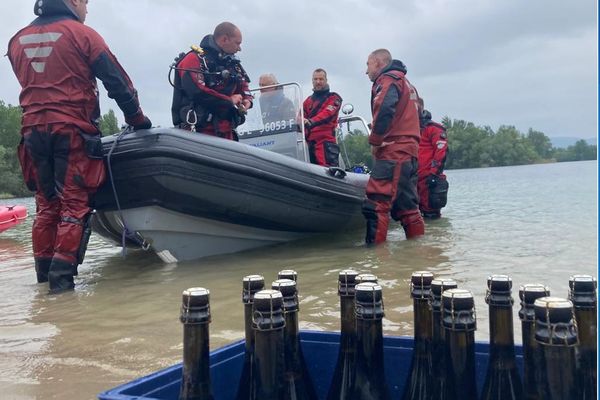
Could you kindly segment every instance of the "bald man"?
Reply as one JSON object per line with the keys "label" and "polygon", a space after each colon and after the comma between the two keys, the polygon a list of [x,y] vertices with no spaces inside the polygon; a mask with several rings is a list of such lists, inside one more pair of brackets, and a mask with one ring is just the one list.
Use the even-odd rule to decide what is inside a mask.
{"label": "bald man", "polygon": [[200,43],[200,47],[192,46],[192,50],[178,59],[175,66],[175,74],[172,113],[173,123],[177,127],[231,140],[237,140],[234,129],[243,122],[243,116],[252,105],[252,98],[248,85],[250,80],[239,60],[234,55],[241,50],[242,36],[240,29],[230,22],[223,22],[215,27],[213,34],[206,35]]}
{"label": "bald man", "polygon": [[424,234],[424,222],[419,210],[419,200],[417,192],[417,162],[420,134],[417,93],[406,77],[406,68],[401,61],[392,59],[391,53],[386,49],[377,49],[368,56],[366,74],[373,83],[371,97],[373,118],[369,141],[372,147],[374,164],[366,190],[367,198],[363,206],[363,213],[367,221],[366,244],[379,244],[386,240],[390,215],[403,226],[407,239],[415,238]]}

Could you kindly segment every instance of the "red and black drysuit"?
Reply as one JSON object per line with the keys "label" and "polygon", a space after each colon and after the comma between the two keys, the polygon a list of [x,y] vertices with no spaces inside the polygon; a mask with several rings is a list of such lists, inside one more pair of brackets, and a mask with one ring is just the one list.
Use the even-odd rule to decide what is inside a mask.
{"label": "red and black drysuit", "polygon": [[329,87],[322,90],[315,90],[313,94],[304,101],[303,106],[304,118],[308,121],[305,125],[305,135],[309,147],[310,161],[315,164],[326,166],[339,166],[339,148],[336,141],[335,132],[338,122],[338,116],[342,103],[342,99],[336,92],[330,92]]}
{"label": "red and black drysuit", "polygon": [[200,52],[193,50],[182,56],[180,60],[176,62],[172,110],[173,125],[180,128],[199,132],[232,140],[237,140],[234,129],[243,122],[244,118],[231,100],[231,96],[237,94],[242,95],[243,100],[248,100],[252,103],[253,98],[248,87],[250,80],[237,58],[222,52],[215,41],[213,35],[206,35],[200,43],[201,48]]}
{"label": "red and black drysuit", "polygon": [[394,59],[379,75],[373,83],[371,101],[373,119],[369,142],[373,147],[374,164],[366,190],[367,198],[363,206],[363,213],[367,221],[366,243],[377,244],[386,241],[390,213],[393,219],[401,222],[407,238],[412,238],[424,234],[424,223],[418,207],[417,180],[417,160],[419,140],[419,119],[417,109],[417,93],[405,76],[406,69],[403,63]]}
{"label": "red and black drysuit", "polygon": [[424,109],[420,117],[421,137],[419,147],[418,162],[419,160],[418,177],[419,206],[423,216],[427,218],[438,218],[441,216],[440,209],[446,205],[448,185],[445,174],[443,172],[448,148],[447,141],[447,134],[444,126],[436,122],[432,121],[430,112]]}
{"label": "red and black drysuit", "polygon": [[32,232],[33,250],[38,282],[50,281],[50,291],[60,291],[74,288],[73,275],[77,273],[77,265],[82,262],[90,232],[90,198],[105,179],[105,173],[98,121],[100,114],[96,77],[102,81],[110,97],[116,100],[126,117],[126,122],[132,125],[149,128],[151,124],[141,111],[136,92],[129,78],[99,34],[79,21],[75,13],[61,0],[46,0],[36,3],[34,10],[39,17],[16,34],[9,42],[8,56],[21,86],[20,103],[23,111],[22,122],[22,140],[17,150],[24,178],[29,189],[35,192],[37,210]]}

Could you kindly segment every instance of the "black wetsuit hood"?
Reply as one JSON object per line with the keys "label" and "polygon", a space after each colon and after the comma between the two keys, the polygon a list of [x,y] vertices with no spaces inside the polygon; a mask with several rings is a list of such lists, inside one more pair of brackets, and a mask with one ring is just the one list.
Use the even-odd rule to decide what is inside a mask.
{"label": "black wetsuit hood", "polygon": [[381,72],[381,74],[391,71],[396,70],[402,72],[406,75],[407,73],[407,69],[405,65],[402,61],[394,59],[387,65]]}
{"label": "black wetsuit hood", "polygon": [[67,4],[66,0],[36,0],[34,4],[34,14],[41,18],[63,16],[73,18],[79,21],[79,18],[75,11]]}
{"label": "black wetsuit hood", "polygon": [[226,53],[219,47],[214,38],[214,35],[210,34],[204,37],[200,43],[200,47],[206,52],[210,53],[211,55],[216,57],[216,60],[221,60],[228,57],[235,59],[235,55],[230,55]]}
{"label": "black wetsuit hood", "polygon": [[317,90],[313,89],[313,93],[312,97],[315,98],[319,98],[326,97],[328,96],[330,92],[330,88],[329,85],[326,85],[323,89]]}
{"label": "black wetsuit hood", "polygon": [[423,110],[421,114],[420,115],[420,127],[423,128],[427,126],[428,124],[432,122],[432,117],[431,113],[427,110]]}

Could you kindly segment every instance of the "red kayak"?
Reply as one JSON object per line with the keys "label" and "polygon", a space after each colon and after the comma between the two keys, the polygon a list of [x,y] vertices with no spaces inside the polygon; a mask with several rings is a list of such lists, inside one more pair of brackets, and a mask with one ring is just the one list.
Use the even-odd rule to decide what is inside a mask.
{"label": "red kayak", "polygon": [[0,206],[0,233],[24,221],[27,217],[27,211],[26,207],[22,206],[14,205],[16,206]]}

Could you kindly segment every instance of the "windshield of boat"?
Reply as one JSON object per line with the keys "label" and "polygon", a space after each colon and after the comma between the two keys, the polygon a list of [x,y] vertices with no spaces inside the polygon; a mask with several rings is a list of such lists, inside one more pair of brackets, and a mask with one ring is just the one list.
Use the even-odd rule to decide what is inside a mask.
{"label": "windshield of boat", "polygon": [[337,142],[340,147],[340,161],[344,163],[346,170],[357,172],[365,172],[369,171],[373,163],[371,149],[368,140],[370,130],[365,119],[359,116],[351,115],[347,114],[339,117],[338,126],[336,132]]}
{"label": "windshield of boat", "polygon": [[308,160],[303,130],[302,119],[302,94],[300,86],[296,83],[286,83],[262,87],[250,91],[254,97],[253,106],[247,113],[245,123],[239,126],[237,130],[240,142],[289,156],[304,161]]}

